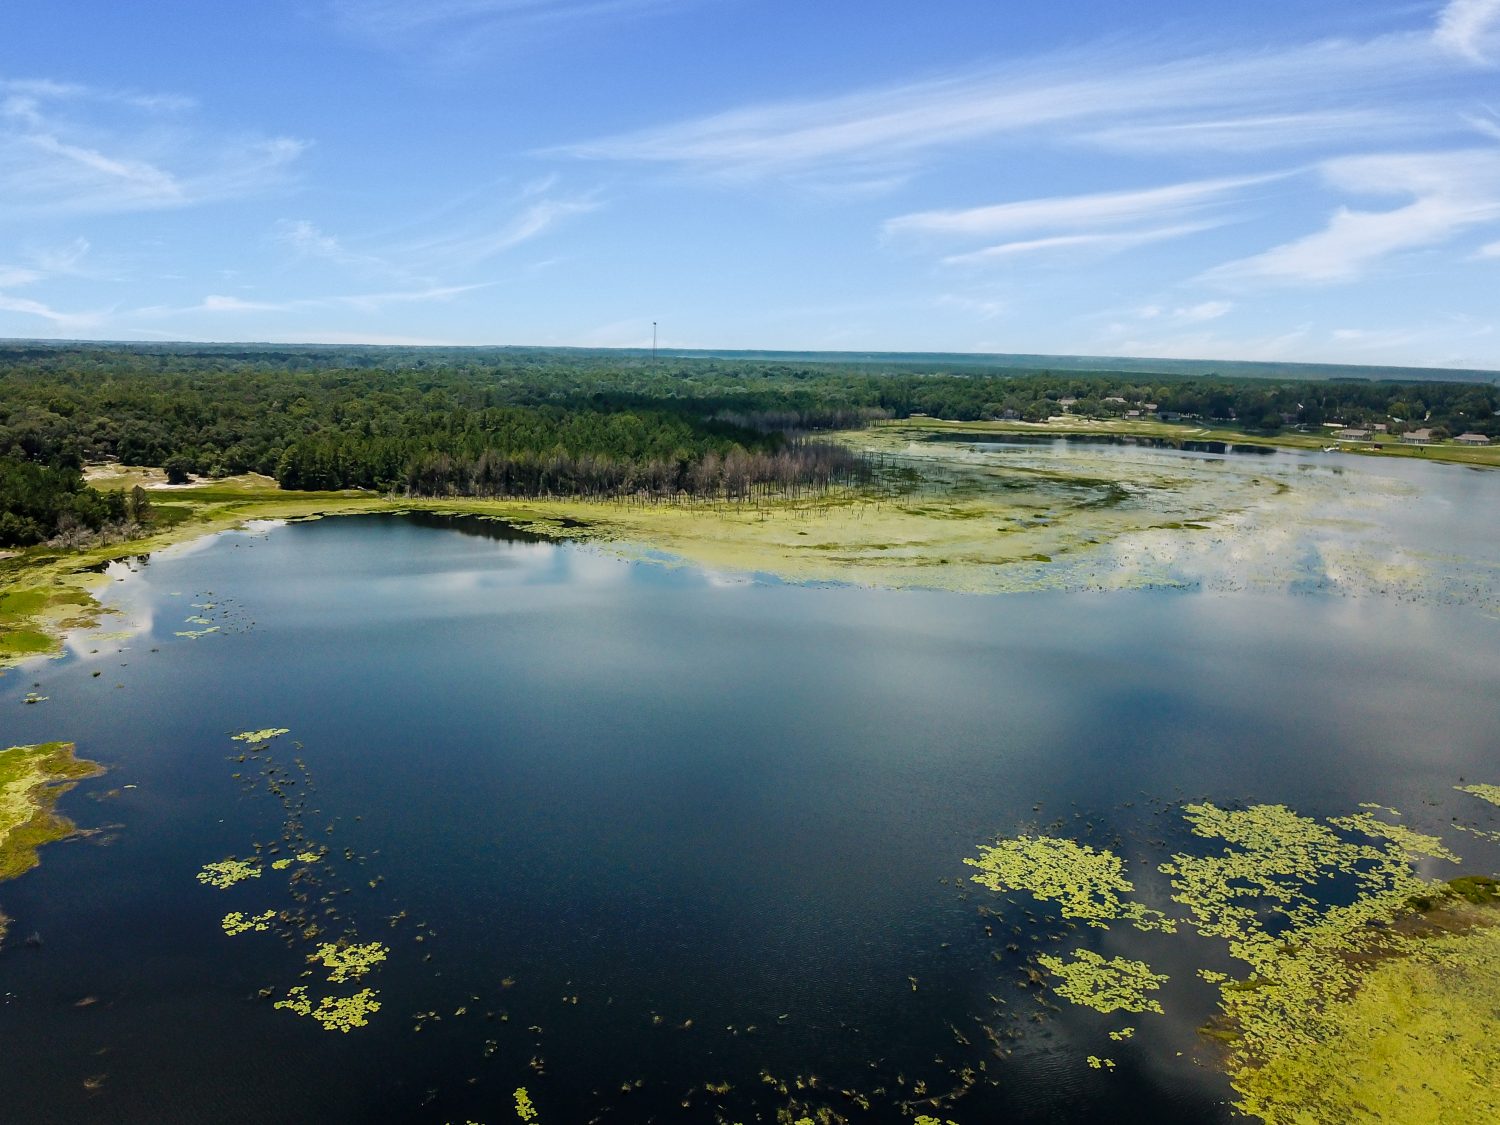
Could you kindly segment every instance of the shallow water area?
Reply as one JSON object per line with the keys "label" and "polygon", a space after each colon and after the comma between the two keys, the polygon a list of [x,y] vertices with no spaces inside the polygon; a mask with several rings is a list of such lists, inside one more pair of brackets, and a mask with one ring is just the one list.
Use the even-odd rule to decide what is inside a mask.
{"label": "shallow water area", "polygon": [[[0,679],[6,744],[66,740],[110,771],[66,796],[60,809],[98,835],[48,847],[38,869],[0,889],[13,937],[0,953],[0,1112],[8,1122],[497,1122],[514,1120],[513,1090],[525,1086],[544,1121],[770,1121],[789,1106],[895,1123],[913,1110],[956,1121],[1230,1121],[1229,1092],[1194,1031],[1215,1008],[1170,936],[1108,930],[1091,943],[1103,956],[1147,956],[1163,974],[1166,1013],[1110,1018],[1028,987],[1026,969],[1068,929],[1029,902],[975,887],[962,860],[994,837],[1048,829],[1120,851],[1146,900],[1166,895],[1150,864],[1184,842],[1176,801],[1282,802],[1312,816],[1346,815],[1364,800],[1401,808],[1410,827],[1439,835],[1478,871],[1500,863],[1492,843],[1453,831],[1451,818],[1493,831],[1487,808],[1452,786],[1495,781],[1492,702],[1500,685],[1500,627],[1480,595],[1408,599],[1294,581],[991,596],[792,585],[622,559],[586,544],[551,544],[487,519],[360,515],[228,534],[111,569],[112,634]],[[1256,471],[1327,474],[1325,497],[1375,495],[1398,548],[1417,541],[1477,583],[1496,562],[1500,477],[1423,465],[1379,465],[1380,490],[1334,476],[1338,463],[1257,457]],[[345,1034],[276,1004],[300,986],[314,996],[371,989],[381,1007]],[[307,956],[337,937],[389,947],[357,981],[336,984]],[[271,909],[322,927],[313,937],[224,926]],[[203,866],[236,857],[259,871],[222,889],[196,879]],[[923,1099],[968,1089],[938,1109]]]}

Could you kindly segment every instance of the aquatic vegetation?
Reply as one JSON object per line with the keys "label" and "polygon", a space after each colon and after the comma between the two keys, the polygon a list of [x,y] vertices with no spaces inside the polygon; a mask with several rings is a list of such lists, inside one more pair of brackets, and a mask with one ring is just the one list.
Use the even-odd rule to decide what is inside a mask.
{"label": "aquatic vegetation", "polygon": [[276,910],[267,910],[258,915],[248,916],[240,912],[231,912],[222,919],[221,925],[225,933],[230,936],[236,936],[250,931],[263,932],[270,930],[270,924],[276,917]]}
{"label": "aquatic vegetation", "polygon": [[[0,750],[0,880],[15,878],[38,864],[37,849],[45,844],[66,838],[75,831],[74,823],[54,812],[57,799],[79,780],[101,774],[104,768],[97,763],[77,758],[73,743],[52,742],[32,745],[14,746]],[[0,913],[0,937],[4,936],[6,927],[4,917]]]}
{"label": "aquatic vegetation", "polygon": [[1142,930],[1173,928],[1168,918],[1126,898],[1135,888],[1123,875],[1124,864],[1114,853],[1064,838],[1028,835],[980,846],[978,858],[965,858],[964,863],[979,869],[979,874],[970,877],[973,882],[996,892],[1024,890],[1041,900],[1058,903],[1063,918],[1078,920],[1095,927],[1106,928],[1109,921],[1126,920]]}
{"label": "aquatic vegetation", "polygon": [[313,863],[318,861],[322,856],[321,852],[308,850],[298,853],[295,858],[299,863]]}
{"label": "aquatic vegetation", "polygon": [[1350,816],[1330,818],[1329,823],[1338,827],[1370,836],[1389,840],[1411,857],[1425,856],[1444,860],[1454,863],[1460,862],[1459,857],[1445,846],[1438,837],[1417,832],[1405,826],[1388,823],[1377,818],[1367,811]]}
{"label": "aquatic vegetation", "polygon": [[1467,793],[1495,805],[1500,806],[1500,785],[1478,783],[1455,786],[1456,790]]}
{"label": "aquatic vegetation", "polygon": [[215,633],[219,631],[219,626],[209,626],[201,629],[191,630],[175,631],[174,635],[180,637],[195,639]]}
{"label": "aquatic vegetation", "polygon": [[293,861],[286,858],[280,858],[273,861],[270,866],[273,870],[280,871],[285,870],[290,867]]}
{"label": "aquatic vegetation", "polygon": [[533,1122],[537,1120],[539,1115],[532,1102],[528,1090],[524,1087],[516,1089],[514,1093],[514,1102],[517,1117],[524,1122]]}
{"label": "aquatic vegetation", "polygon": [[327,943],[320,945],[308,958],[309,962],[320,963],[330,971],[328,978],[333,984],[361,978],[376,965],[387,959],[390,948],[379,942],[343,946]]}
{"label": "aquatic vegetation", "polygon": [[324,996],[315,1007],[309,997],[307,986],[295,986],[288,991],[287,999],[276,1002],[272,1007],[291,1011],[296,1015],[314,1018],[325,1030],[346,1033],[354,1029],[368,1025],[368,1016],[378,1011],[382,1005],[374,998],[379,994],[367,988],[350,996],[338,997]]}
{"label": "aquatic vegetation", "polygon": [[1114,1069],[1116,1065],[1113,1059],[1103,1058],[1093,1055],[1089,1055],[1086,1059],[1087,1064],[1094,1069]]}
{"label": "aquatic vegetation", "polygon": [[[1366,1119],[1376,1105],[1391,1121],[1437,1122],[1455,1105],[1478,1121],[1500,1113],[1500,1095],[1482,1078],[1500,1066],[1500,1047],[1492,1034],[1500,977],[1500,881],[1477,875],[1441,882],[1418,878],[1413,865],[1423,859],[1460,862],[1441,839],[1376,816],[1400,816],[1394,809],[1366,803],[1358,813],[1316,821],[1279,804],[1229,809],[1203,802],[1183,807],[1191,835],[1210,844],[1204,851],[1179,852],[1160,865],[1184,914],[1176,920],[1199,937],[1222,941],[1246,971],[1238,976],[1201,966],[1195,974],[1220,992],[1220,1016],[1201,1032],[1219,1044],[1242,1110],[1274,1124]],[[1097,925],[1130,914],[1129,886],[1118,858],[1080,844],[1025,837],[981,848],[976,881],[997,891],[1026,889],[1041,899],[1063,903],[1062,915]],[[1144,963],[1075,948],[1069,956],[1041,955],[1037,962],[1057,978],[1056,995],[1100,1011],[1163,1011],[1151,993],[1165,981]],[[1459,786],[1482,799],[1500,798],[1500,786]],[[1088,1066],[1110,1070],[1112,1061],[1090,1055]],[[1135,1034],[1127,1028],[1109,1034],[1117,1042]]]}
{"label": "aquatic vegetation", "polygon": [[288,728],[266,728],[259,730],[242,732],[231,736],[232,740],[243,742],[250,745],[259,745],[290,732]]}
{"label": "aquatic vegetation", "polygon": [[1278,1043],[1254,1064],[1232,1072],[1243,1110],[1271,1122],[1391,1120],[1413,1125],[1463,1120],[1476,1122],[1500,1120],[1500,1091],[1492,1077],[1500,1071],[1500,1040],[1495,1035],[1495,1012],[1500,1009],[1500,929],[1491,910],[1488,916],[1470,915],[1472,927],[1415,939],[1365,973],[1356,992],[1309,1016],[1318,1037],[1295,1036]]}
{"label": "aquatic vegetation", "polygon": [[1053,991],[1074,1003],[1106,1013],[1117,1011],[1162,1013],[1161,1003],[1145,994],[1158,989],[1169,977],[1152,973],[1149,965],[1144,962],[1117,957],[1107,959],[1092,950],[1081,949],[1074,952],[1071,960],[1045,954],[1038,957],[1038,962],[1062,981]]}
{"label": "aquatic vegetation", "polygon": [[236,859],[232,857],[224,860],[206,863],[195,878],[201,883],[221,889],[226,889],[250,878],[260,878],[262,871],[254,862]]}

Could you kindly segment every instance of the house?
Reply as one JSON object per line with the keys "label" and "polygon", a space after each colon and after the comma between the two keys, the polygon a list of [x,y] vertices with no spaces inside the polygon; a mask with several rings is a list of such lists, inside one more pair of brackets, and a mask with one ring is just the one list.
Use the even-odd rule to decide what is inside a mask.
{"label": "house", "polygon": [[1336,430],[1333,435],[1337,440],[1346,441],[1358,441],[1370,439],[1373,435],[1371,430],[1359,428],[1345,428]]}
{"label": "house", "polygon": [[1058,405],[1065,410],[1069,409],[1077,403],[1077,398],[1069,396],[1058,399]]}
{"label": "house", "polygon": [[1175,422],[1180,420],[1183,416],[1180,412],[1165,410],[1158,412],[1157,416],[1160,421],[1167,422]]}
{"label": "house", "polygon": [[1467,432],[1457,436],[1454,440],[1459,444],[1471,446],[1486,446],[1490,444],[1490,440],[1487,436],[1480,434],[1471,432]]}
{"label": "house", "polygon": [[1402,434],[1399,439],[1402,444],[1417,445],[1428,445],[1434,441],[1430,428],[1420,428]]}

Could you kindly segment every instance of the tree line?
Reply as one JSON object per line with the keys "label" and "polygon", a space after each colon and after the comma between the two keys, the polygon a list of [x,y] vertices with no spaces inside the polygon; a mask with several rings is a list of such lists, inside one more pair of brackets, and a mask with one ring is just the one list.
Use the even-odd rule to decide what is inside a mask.
{"label": "tree line", "polygon": [[1036,420],[1064,411],[1107,415],[1151,408],[1266,430],[1331,422],[1441,427],[1500,436],[1497,388],[1486,383],[1321,381],[1174,375],[1166,373],[1031,371],[884,360],[870,363],[670,358],[657,364],[626,355],[495,349],[65,345],[0,345],[0,455],[42,466],[104,460],[168,467],[178,477],[262,472],[289,489],[359,488],[427,494],[538,495],[747,495],[758,489],[813,489],[860,476],[849,454],[808,443],[817,432],[921,414],[958,420],[1009,417]]}

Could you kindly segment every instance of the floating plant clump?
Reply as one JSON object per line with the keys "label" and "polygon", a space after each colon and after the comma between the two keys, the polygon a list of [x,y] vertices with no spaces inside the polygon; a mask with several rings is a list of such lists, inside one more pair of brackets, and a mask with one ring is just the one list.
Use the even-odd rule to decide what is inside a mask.
{"label": "floating plant clump", "polygon": [[1162,1013],[1160,1001],[1146,995],[1151,991],[1158,990],[1169,977],[1152,973],[1149,965],[1144,962],[1117,957],[1106,960],[1102,955],[1087,949],[1075,950],[1070,959],[1046,955],[1039,956],[1037,961],[1061,981],[1053,991],[1074,1003],[1106,1013],[1117,1011]]}
{"label": "floating plant clump", "polygon": [[258,745],[290,732],[288,728],[266,728],[259,730],[242,732],[231,736],[234,741],[239,741],[251,745]]}
{"label": "floating plant clump", "polygon": [[390,949],[379,941],[345,946],[324,943],[308,957],[309,962],[320,963],[330,971],[328,978],[331,983],[340,983],[350,980],[359,980],[376,965],[386,960]]}
{"label": "floating plant clump", "polygon": [[325,1030],[345,1033],[368,1025],[367,1016],[379,1010],[381,1006],[374,990],[367,988],[349,996],[339,997],[324,996],[315,1006],[309,997],[307,986],[294,986],[289,991],[286,999],[276,1002],[273,1006],[277,1009],[287,1009],[300,1016],[311,1017],[321,1024]]}
{"label": "floating plant clump", "polygon": [[231,912],[222,919],[221,925],[226,935],[233,936],[252,931],[263,932],[269,931],[272,920],[276,918],[276,911],[268,910],[258,915],[248,916],[240,912]]}
{"label": "floating plant clump", "polygon": [[963,862],[979,869],[980,874],[971,876],[972,881],[993,891],[1026,890],[1039,900],[1058,903],[1062,918],[1082,921],[1093,927],[1106,928],[1110,921],[1125,920],[1142,930],[1171,929],[1174,924],[1160,913],[1126,898],[1135,888],[1124,876],[1124,863],[1111,852],[1064,838],[1026,835],[980,847],[978,858],[966,858]]}
{"label": "floating plant clump", "polygon": [[255,862],[240,860],[232,857],[221,861],[216,861],[205,864],[196,877],[199,882],[222,889],[226,889],[246,880],[261,877],[262,871]]}

